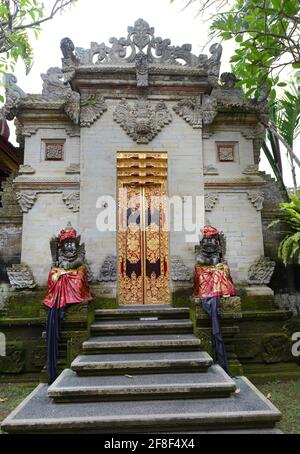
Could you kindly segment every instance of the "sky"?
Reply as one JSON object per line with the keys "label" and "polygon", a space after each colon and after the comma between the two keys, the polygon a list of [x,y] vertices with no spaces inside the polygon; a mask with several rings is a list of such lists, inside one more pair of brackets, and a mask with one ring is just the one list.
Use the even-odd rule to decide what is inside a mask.
{"label": "sky", "polygon": [[[155,36],[171,39],[173,45],[192,44],[192,52],[197,55],[201,53],[208,53],[208,46],[204,47],[208,41],[208,23],[203,21],[201,16],[197,15],[197,2],[193,3],[186,9],[187,0],[176,0],[172,3],[168,0],[78,0],[75,6],[68,10],[63,14],[59,14],[52,20],[43,24],[41,35],[37,41],[32,41],[34,52],[34,63],[30,73],[26,77],[23,62],[18,63],[15,73],[18,80],[18,84],[26,93],[40,93],[42,89],[42,81],[40,74],[46,72],[49,67],[56,66],[61,66],[60,40],[65,37],[70,37],[77,47],[89,48],[91,41],[109,43],[109,38],[113,36],[118,37],[127,36],[127,26],[133,26],[137,18],[142,18],[155,28]],[[221,72],[230,71],[229,59],[233,51],[233,44],[226,41],[223,45]],[[292,180],[287,163],[284,163],[284,170],[285,182],[288,186],[292,186]],[[266,159],[262,156],[260,169],[272,173]],[[14,133],[11,126],[12,133],[10,140],[15,143]],[[52,0],[45,0],[44,4],[52,4]],[[297,176],[300,183],[300,170]]]}

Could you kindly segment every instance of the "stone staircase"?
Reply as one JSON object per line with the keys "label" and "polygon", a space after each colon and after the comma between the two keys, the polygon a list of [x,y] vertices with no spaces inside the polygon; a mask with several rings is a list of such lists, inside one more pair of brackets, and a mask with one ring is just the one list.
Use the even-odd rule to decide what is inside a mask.
{"label": "stone staircase", "polygon": [[91,329],[92,337],[82,344],[82,353],[74,359],[70,369],[65,369],[51,386],[41,384],[3,421],[2,430],[9,433],[211,433],[279,433],[274,424],[280,419],[280,413],[245,377],[231,378],[216,364],[206,352],[201,351],[200,341],[193,334],[193,328],[187,308],[175,308],[165,306],[135,306],[109,310],[97,310]]}

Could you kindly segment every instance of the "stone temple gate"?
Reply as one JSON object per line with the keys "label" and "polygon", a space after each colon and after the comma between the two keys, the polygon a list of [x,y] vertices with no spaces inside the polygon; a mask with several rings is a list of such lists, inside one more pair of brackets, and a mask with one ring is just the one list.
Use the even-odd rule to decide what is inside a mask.
{"label": "stone temple gate", "polygon": [[[77,48],[69,38],[61,40],[62,68],[52,67],[43,75],[43,94],[26,94],[17,86],[14,76],[6,77],[6,116],[10,119],[16,118],[18,140],[24,144],[24,161],[14,182],[17,198],[23,213],[21,262],[30,267],[37,284],[45,285],[49,268],[49,238],[70,221],[80,232],[85,243],[92,278],[99,286],[98,293],[114,297],[119,287],[121,302],[130,301],[126,288],[137,288],[136,299],[152,302],[167,301],[176,289],[191,285],[191,270],[194,264],[194,248],[198,241],[199,230],[205,221],[223,231],[227,240],[227,257],[235,283],[246,283],[250,265],[264,253],[261,212],[264,199],[263,187],[265,183],[258,171],[260,145],[265,134],[261,122],[267,106],[258,100],[245,101],[233,75],[225,72],[219,77],[222,48],[220,44],[212,44],[207,55],[194,55],[189,44],[174,47],[169,39],[158,38],[146,21],[139,19],[129,28],[127,38],[110,38],[109,45],[92,42],[89,49]],[[180,215],[177,210],[170,222],[170,234],[162,233],[163,206],[150,207],[148,212],[159,212],[155,231],[140,235],[129,227],[126,233],[120,231],[116,210],[113,229],[100,232],[96,220],[112,199],[118,205],[121,188],[128,189],[148,205],[150,196],[160,194],[177,201],[186,214],[182,228],[174,226]],[[136,267],[142,282],[133,283],[120,277],[122,263]],[[151,267],[159,269],[160,282],[151,282]],[[129,258],[130,253],[138,255],[139,264]]]}

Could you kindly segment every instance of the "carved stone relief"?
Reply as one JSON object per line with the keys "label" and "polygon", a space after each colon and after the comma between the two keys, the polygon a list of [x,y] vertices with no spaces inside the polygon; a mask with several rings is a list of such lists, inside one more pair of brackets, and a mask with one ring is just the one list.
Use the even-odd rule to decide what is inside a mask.
{"label": "carved stone relief", "polygon": [[37,199],[37,193],[32,191],[27,192],[23,191],[16,193],[16,198],[20,206],[23,213],[28,213],[28,212],[33,206]]}
{"label": "carved stone relief", "polygon": [[140,98],[132,107],[124,98],[116,108],[113,117],[114,119],[133,140],[138,143],[148,143],[156,136],[163,127],[172,121],[172,116],[164,102],[160,102],[153,105],[144,98]]}
{"label": "carved stone relief", "polygon": [[217,168],[210,164],[207,164],[209,165],[204,166],[203,170],[203,174],[206,175],[219,175],[219,172]]}
{"label": "carved stone relief", "polygon": [[80,164],[72,163],[66,168],[66,169],[65,173],[68,174],[80,174]]}
{"label": "carved stone relief", "polygon": [[105,259],[101,267],[99,274],[98,281],[103,282],[115,282],[117,279],[117,257],[113,255],[108,255]]}
{"label": "carved stone relief", "polygon": [[205,211],[212,211],[215,205],[219,199],[218,194],[214,193],[207,193],[206,192],[204,201],[205,207]]}
{"label": "carved stone relief", "polygon": [[23,165],[21,164],[19,167],[18,173],[19,175],[28,174],[33,174],[35,173],[35,169],[31,167],[31,166],[27,164]]}
{"label": "carved stone relief", "polygon": [[191,44],[185,44],[181,46],[173,46],[170,39],[163,39],[154,35],[154,30],[144,19],[138,19],[133,27],[129,25],[127,38],[119,38],[113,37],[109,39],[110,47],[103,43],[99,44],[92,41],[90,49],[85,49],[76,47],[74,52],[74,46],[72,42],[69,38],[65,38],[61,43],[61,49],[64,57],[63,62],[65,67],[76,64],[83,65],[120,64],[128,64],[136,62],[141,56],[145,57],[144,61],[149,64],[160,65],[190,66],[198,68],[211,76],[218,77],[222,52],[222,45],[215,43],[209,48],[210,56],[202,55],[197,56],[191,53]]}
{"label": "carved stone relief", "polygon": [[195,129],[202,128],[203,125],[207,125],[212,123],[217,114],[217,109],[216,111],[217,104],[216,100],[207,95],[201,96],[186,98],[180,101],[174,106],[173,105],[173,110]]}
{"label": "carved stone relief", "polygon": [[262,256],[254,262],[250,267],[248,273],[248,283],[254,285],[265,285],[269,284],[275,268],[276,262],[271,260],[267,257]]}
{"label": "carved stone relief", "polygon": [[7,273],[9,280],[10,284],[13,289],[27,289],[25,288],[31,289],[37,287],[31,270],[29,266],[25,264],[13,264],[12,266],[7,268]]}
{"label": "carved stone relief", "polygon": [[96,94],[83,94],[81,98],[80,124],[83,127],[88,127],[92,124],[107,110],[107,106],[104,99],[102,95]]}
{"label": "carved stone relief", "polygon": [[64,192],[62,193],[62,197],[63,201],[67,207],[69,209],[74,212],[79,212],[80,210],[80,193],[79,191],[76,191],[72,192]]}
{"label": "carved stone relief", "polygon": [[256,209],[257,211],[261,211],[263,207],[264,197],[264,193],[262,192],[250,191],[252,192],[248,192],[248,197]]}
{"label": "carved stone relief", "polygon": [[191,281],[192,279],[193,274],[192,270],[185,265],[183,259],[179,256],[172,256],[171,259],[171,279],[174,281]]}

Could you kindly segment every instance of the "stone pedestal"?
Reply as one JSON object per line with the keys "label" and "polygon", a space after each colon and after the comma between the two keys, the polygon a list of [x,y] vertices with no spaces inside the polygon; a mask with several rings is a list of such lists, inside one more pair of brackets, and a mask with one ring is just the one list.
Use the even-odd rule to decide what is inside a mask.
{"label": "stone pedestal", "polygon": [[[237,375],[243,375],[243,368],[236,355],[234,342],[237,335],[239,334],[240,330],[238,322],[242,317],[241,306],[241,298],[236,296],[234,297],[221,298],[221,324],[224,341],[228,358],[229,370],[230,374],[234,376]],[[211,319],[203,309],[201,303],[192,298],[191,298],[193,308],[195,312],[195,333],[201,341],[202,347],[203,350],[214,356],[212,349],[211,334]]]}

